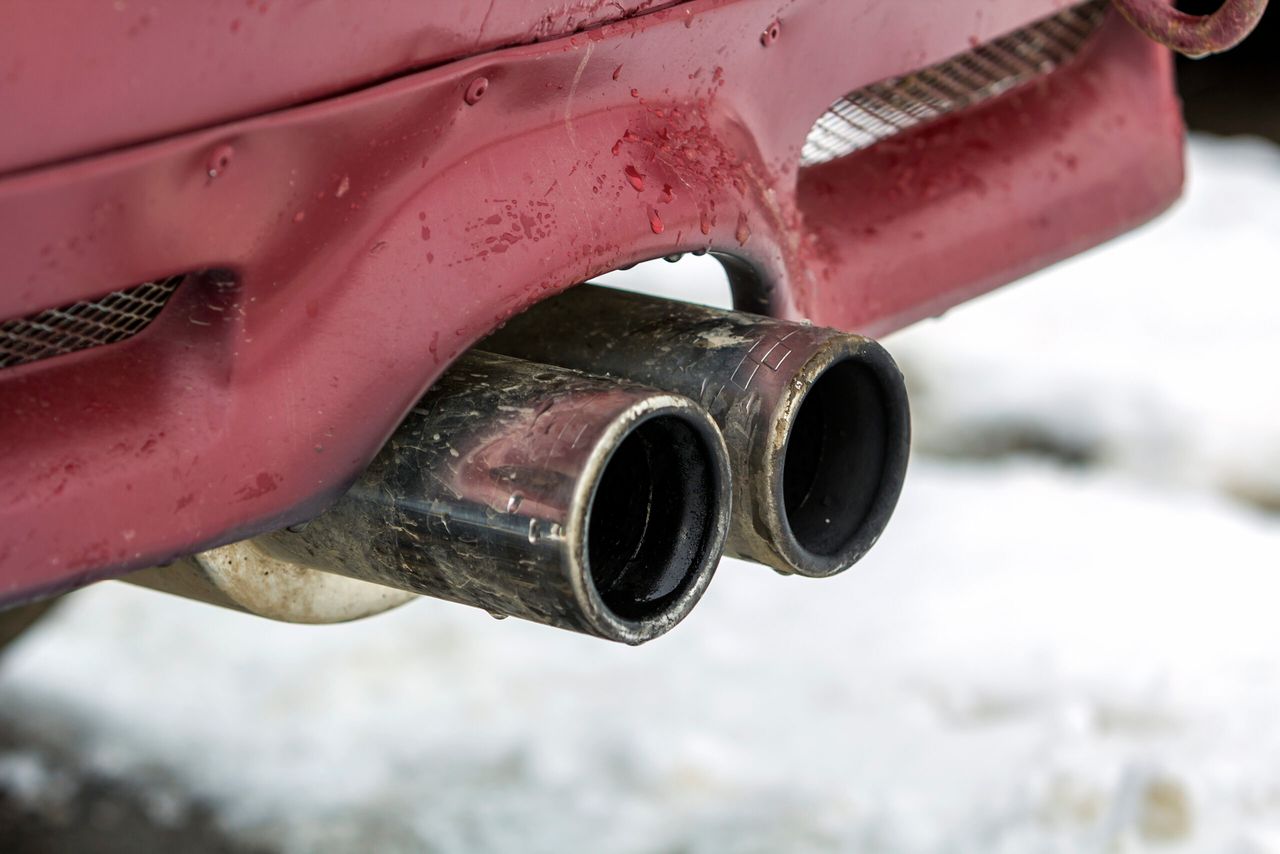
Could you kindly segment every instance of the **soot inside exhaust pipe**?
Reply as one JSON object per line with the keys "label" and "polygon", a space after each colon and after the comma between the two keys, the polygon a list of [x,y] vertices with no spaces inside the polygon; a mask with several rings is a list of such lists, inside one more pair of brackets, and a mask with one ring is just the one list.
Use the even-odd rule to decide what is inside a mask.
{"label": "soot inside exhaust pipe", "polygon": [[698,564],[699,553],[707,549],[708,521],[714,512],[714,477],[705,462],[698,436],[680,420],[658,417],[642,423],[624,439],[607,462],[591,501],[585,538],[588,569],[592,580],[605,606],[623,618],[636,620],[667,607],[678,595],[687,575],[687,567]]}
{"label": "soot inside exhaust pipe", "polygon": [[783,506],[788,526],[800,546],[808,552],[827,557],[840,553],[856,535],[874,509],[880,491],[888,433],[885,403],[878,383],[867,367],[855,362],[839,362],[822,373],[805,394],[788,435],[782,469]]}

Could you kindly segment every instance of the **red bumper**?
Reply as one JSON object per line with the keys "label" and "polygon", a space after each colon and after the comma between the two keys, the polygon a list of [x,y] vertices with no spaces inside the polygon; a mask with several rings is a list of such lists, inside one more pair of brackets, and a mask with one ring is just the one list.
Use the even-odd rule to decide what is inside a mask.
{"label": "red bumper", "polygon": [[[1060,8],[1054,0],[935,0],[910,6],[875,1],[709,2],[698,0],[554,40],[460,60],[335,98],[85,159],[0,177],[0,320],[19,317],[183,270],[225,271],[188,280],[152,326],[125,342],[0,371],[0,603],[67,587],[297,521],[315,513],[361,470],[412,403],[451,360],[509,315],[580,280],[638,260],[706,247],[741,258],[759,277],[738,294],[741,303],[842,328],[886,332],[1114,236],[1165,209],[1182,185],[1181,125],[1167,56],[1113,16],[1076,61],[1034,84],[972,110],[822,166],[798,169],[799,149],[816,117],[844,91],[938,61]],[[779,37],[760,39],[776,20]]]}

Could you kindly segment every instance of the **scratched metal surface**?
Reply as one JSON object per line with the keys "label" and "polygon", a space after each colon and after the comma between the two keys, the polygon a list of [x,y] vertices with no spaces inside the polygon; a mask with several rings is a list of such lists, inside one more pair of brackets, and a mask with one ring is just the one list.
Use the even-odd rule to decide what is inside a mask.
{"label": "scratched metal surface", "polygon": [[[275,556],[386,585],[477,607],[486,611],[630,643],[643,642],[669,630],[692,609],[709,582],[722,549],[728,523],[729,475],[724,446],[712,421],[683,397],[626,383],[473,350],[436,383],[353,487],[327,513],[303,525],[261,537],[256,542]],[[597,483],[623,439],[665,419],[678,421],[698,444],[701,455],[679,473],[682,502],[701,505],[666,528],[655,509],[642,534],[672,539],[669,562],[657,558],[652,584],[661,586],[636,614],[615,606],[601,569],[588,561],[588,535]],[[617,585],[632,584],[632,578],[618,577]]]}

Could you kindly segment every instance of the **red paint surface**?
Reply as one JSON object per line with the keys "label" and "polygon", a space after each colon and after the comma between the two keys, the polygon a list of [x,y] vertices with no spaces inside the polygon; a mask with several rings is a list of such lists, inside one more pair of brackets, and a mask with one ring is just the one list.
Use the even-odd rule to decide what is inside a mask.
{"label": "red paint surface", "polygon": [[[447,364],[505,317],[584,278],[639,260],[703,248],[734,254],[758,271],[765,286],[738,291],[740,302],[847,328],[883,332],[1113,236],[1164,209],[1181,186],[1181,132],[1166,54],[1115,18],[1082,58],[1044,83],[835,164],[798,172],[798,150],[811,123],[835,97],[858,86],[935,62],[1061,7],[1055,0],[919,0],[908,14],[894,2],[700,0],[572,35],[459,60],[343,96],[0,179],[0,319],[17,317],[186,269],[226,268],[235,284],[211,278],[188,283],[152,327],[127,342],[0,372],[0,602],[121,572],[307,518],[359,473],[406,411]],[[146,53],[96,46],[97,77],[72,90],[30,64],[3,97],[38,125],[0,136],[1,163],[31,163],[251,112],[296,95],[380,75],[363,45],[325,55],[344,19],[308,23],[312,41],[284,39],[283,59],[241,53],[238,42],[278,11],[309,21],[303,4],[280,3],[202,32],[173,76],[208,88],[185,99],[177,82],[149,81],[133,97],[124,83],[157,66]],[[432,4],[439,23],[396,62],[459,54],[479,30],[471,4]],[[484,32],[527,32],[545,18],[532,4],[496,3]],[[23,52],[56,13],[30,11],[0,38]],[[106,32],[87,2],[83,21],[63,24],[85,41],[127,37]],[[469,105],[464,95],[478,76],[489,81],[483,99]],[[82,102],[110,91],[118,116]],[[252,76],[218,76],[218,67],[247,62]],[[779,34],[765,49],[759,37],[775,20]]]}
{"label": "red paint surface", "polygon": [[0,36],[0,111],[6,130],[0,137],[0,173],[211,125],[298,103],[504,46],[540,42],[669,4],[675,0],[575,0],[541,3],[517,0],[202,0],[61,0],[6,5]]}

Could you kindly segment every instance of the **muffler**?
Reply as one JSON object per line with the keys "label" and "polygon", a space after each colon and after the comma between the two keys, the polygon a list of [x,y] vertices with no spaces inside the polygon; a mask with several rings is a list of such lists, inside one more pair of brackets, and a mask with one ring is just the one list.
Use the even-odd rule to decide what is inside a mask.
{"label": "muffler", "polygon": [[120,579],[138,586],[277,621],[308,624],[330,624],[362,619],[385,612],[417,598],[413,593],[281,560],[264,553],[253,540],[244,540],[176,559],[166,564],[137,571]]}
{"label": "muffler", "polygon": [[877,541],[894,510],[904,479],[909,450],[910,418],[903,376],[888,353],[871,339],[828,329],[645,296],[592,285],[579,285],[516,316],[481,345],[488,350],[633,381],[683,394],[703,404],[720,426],[729,448],[733,478],[733,508],[727,553],[771,566],[781,572],[821,578],[843,571],[863,556]]}
{"label": "muffler", "polygon": [[254,545],[276,558],[477,607],[499,617],[512,616],[638,645],[669,630],[692,609],[708,584],[721,555],[728,528],[730,476],[724,439],[708,413],[683,396],[474,350],[457,361],[424,396],[363,475],[335,506],[306,524],[257,538]]}

